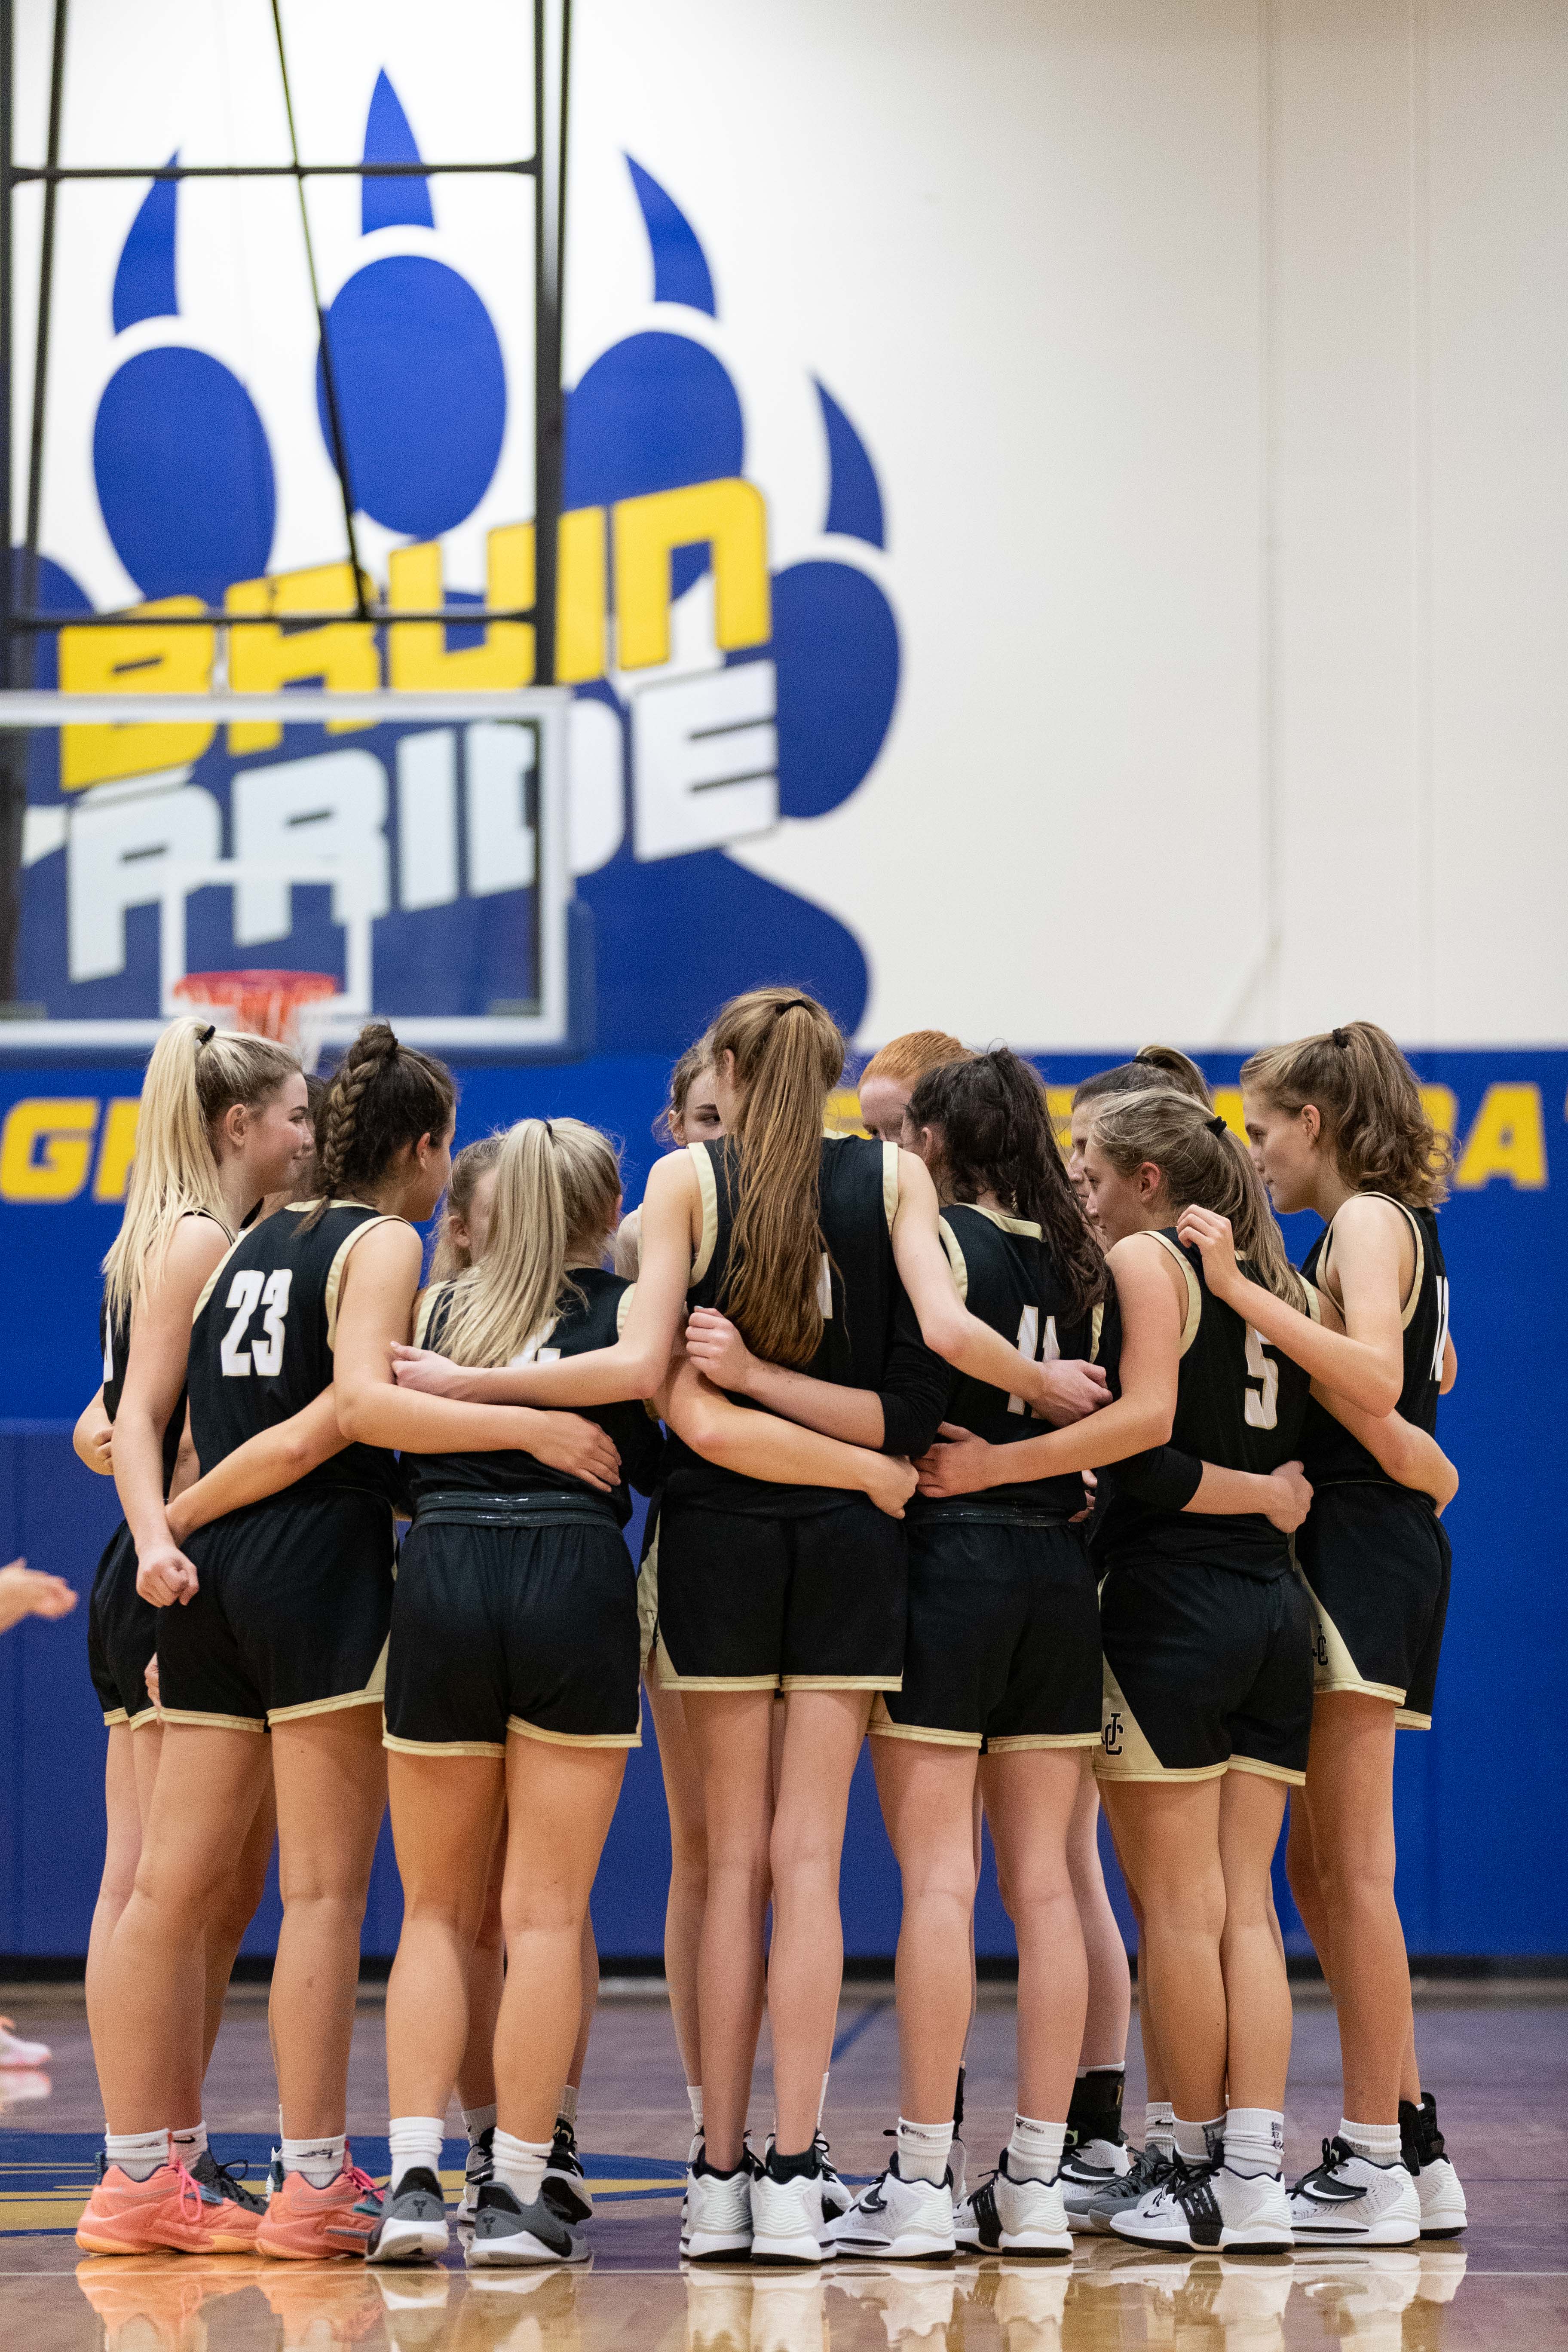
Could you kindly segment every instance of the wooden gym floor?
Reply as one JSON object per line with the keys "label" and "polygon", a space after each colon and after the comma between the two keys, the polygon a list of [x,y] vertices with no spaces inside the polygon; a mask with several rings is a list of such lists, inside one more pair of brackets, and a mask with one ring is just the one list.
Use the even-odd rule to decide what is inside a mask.
{"label": "wooden gym floor", "polygon": [[[49,2074],[0,2079],[0,2345],[27,2352],[322,2352],[349,2344],[388,2352],[1109,2352],[1157,2345],[1179,2352],[1289,2352],[1338,2341],[1361,2352],[1568,2352],[1568,2005],[1515,1993],[1424,2004],[1417,2022],[1425,2068],[1469,2196],[1472,2225],[1461,2240],[1406,2252],[1253,2262],[1150,2254],[1117,2240],[1079,2241],[1072,2263],[964,2263],[944,2271],[837,2263],[819,2278],[724,2269],[681,2272],[677,2262],[678,2202],[688,2131],[682,2083],[663,2000],[606,2000],[595,2022],[579,2129],[598,2197],[592,2268],[578,2273],[373,2273],[354,2263],[304,2266],[236,2259],[82,2260],[69,2235],[89,2182],[100,2117],[79,1993],[9,1994],[20,2032],[54,2045]],[[896,2116],[896,2037],[887,1995],[851,1986],[842,2010],[826,2123],[844,2173],[868,2176],[883,2162],[883,2129]],[[209,2077],[207,2108],[218,2155],[244,2154],[259,2174],[276,2122],[262,2000],[236,1993]],[[1299,2010],[1289,2103],[1288,2168],[1304,2170],[1338,2119],[1337,2069],[1331,2015],[1315,2004]],[[971,2040],[967,2140],[973,2174],[991,2168],[1009,2124],[1014,2016],[1005,2000],[984,2001]],[[350,2128],[367,2169],[385,2170],[385,2097],[379,2003],[363,2005],[350,2089]],[[1134,2059],[1127,2103],[1136,2137],[1143,2088]],[[754,2122],[767,2126],[764,2049]]]}

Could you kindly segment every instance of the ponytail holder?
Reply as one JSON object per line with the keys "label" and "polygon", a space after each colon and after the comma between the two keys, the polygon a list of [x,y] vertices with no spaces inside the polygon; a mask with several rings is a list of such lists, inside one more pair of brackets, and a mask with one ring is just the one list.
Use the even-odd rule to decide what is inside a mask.
{"label": "ponytail holder", "polygon": [[553,1147],[556,1140],[552,1123],[549,1118],[544,1118],[542,1122],[549,1139]]}
{"label": "ponytail holder", "polygon": [[210,1024],[197,1033],[195,1043],[198,1049],[206,1045],[216,1034],[216,1024]]}
{"label": "ponytail holder", "polygon": [[814,1001],[803,995],[798,995],[781,1003],[777,1009],[779,1016],[794,1009],[802,1009],[812,1011],[816,1009]]}
{"label": "ponytail holder", "polygon": [[1336,1027],[1331,1034],[1331,1041],[1334,1046],[1342,1051],[1348,1049],[1350,1041],[1347,1031],[1342,1027]]}
{"label": "ponytail holder", "polygon": [[1222,1116],[1215,1114],[1205,1121],[1208,1131],[1217,1138],[1223,1138],[1228,1133],[1227,1123]]}

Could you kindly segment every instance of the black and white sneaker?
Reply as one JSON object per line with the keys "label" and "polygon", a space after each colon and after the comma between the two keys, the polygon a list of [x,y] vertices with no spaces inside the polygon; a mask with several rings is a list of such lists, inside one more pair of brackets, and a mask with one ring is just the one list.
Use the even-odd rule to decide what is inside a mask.
{"label": "black and white sneaker", "polygon": [[584,2222],[594,2215],[593,2200],[578,2154],[574,2126],[563,2117],[558,2117],[541,2192],[542,2200],[563,2222],[574,2225]]}
{"label": "black and white sneaker", "polygon": [[263,2194],[247,2186],[241,2177],[247,2168],[243,2159],[237,2164],[219,2164],[209,2148],[203,2150],[189,2169],[197,2183],[227,2201],[232,2201],[245,2210],[259,2214],[265,2212],[268,2200]]}
{"label": "black and white sneaker", "polygon": [[494,2126],[488,2126],[469,2146],[465,2166],[464,2187],[457,2216],[459,2233],[471,2229],[476,2216],[479,2192],[494,2179],[493,2152]]}
{"label": "black and white sneaker", "polygon": [[818,2160],[822,2210],[825,2222],[830,2227],[848,2210],[852,2202],[851,2193],[846,2187],[832,2162],[828,2140],[819,2129],[814,2142]]}
{"label": "black and white sneaker", "polygon": [[1071,2254],[1072,2246],[1059,2180],[1014,2179],[1008,2169],[1008,2154],[1004,2149],[996,2169],[954,2211],[954,2236],[959,2252],[1039,2256]]}
{"label": "black and white sneaker", "polygon": [[743,2149],[741,2164],[731,2173],[720,2173],[708,2165],[704,2142],[700,2141],[688,2170],[682,2218],[681,2251],[694,2262],[731,2261],[750,2255],[752,2240],[752,2189],[755,2160]]}
{"label": "black and white sneaker", "polygon": [[1401,2100],[1398,2109],[1403,2159],[1415,2179],[1421,2216],[1420,2235],[1424,2241],[1458,2236],[1468,2226],[1467,2200],[1437,2124],[1435,2097],[1427,2091],[1419,2105]]}
{"label": "black and white sneaker", "polygon": [[365,2260],[375,2264],[437,2263],[447,2249],[449,2241],[447,2213],[439,2179],[426,2167],[414,2167],[401,2177],[395,2195],[388,2191],[383,2199],[380,2217],[366,2241]]}
{"label": "black and white sneaker", "polygon": [[1174,2158],[1152,2145],[1132,2152],[1129,2170],[1092,2197],[1088,2209],[1089,2226],[1097,2233],[1110,2233],[1116,2215],[1134,2209],[1152,2190],[1167,2183],[1174,2171]]}
{"label": "black and white sneaker", "polygon": [[1231,2172],[1218,2157],[1193,2165],[1178,2160],[1169,2179],[1150,2190],[1136,2205],[1117,2213],[1110,2223],[1113,2233],[1141,2244],[1193,2251],[1279,2254],[1290,2252],[1293,2242],[1290,2210],[1281,2180],[1272,2174],[1244,2176]]}
{"label": "black and white sneaker", "polygon": [[817,2266],[835,2251],[824,2221],[820,2177],[812,2149],[813,2170],[781,2177],[776,2148],[770,2147],[764,2164],[757,2170],[751,2185],[752,2260],[756,2263]]}
{"label": "black and white sneaker", "polygon": [[1123,2143],[1092,2139],[1065,2150],[1059,2175],[1069,2231],[1089,2232],[1094,2228],[1089,2210],[1096,2200],[1112,2190],[1131,2174],[1132,2151]]}
{"label": "black and white sneaker", "polygon": [[1355,2154],[1342,2137],[1322,2142],[1322,2161],[1293,2186],[1289,2200],[1295,2244],[1407,2246],[1418,2242],[1421,2230],[1421,2210],[1415,2180],[1401,2159],[1384,2167]]}
{"label": "black and white sneaker", "polygon": [[956,2252],[952,2172],[946,2171],[942,2184],[924,2179],[904,2179],[899,2171],[896,2153],[889,2168],[873,2185],[861,2191],[846,2212],[830,2225],[831,2241],[839,2255],[893,2262],[947,2260]]}
{"label": "black and white sneaker", "polygon": [[542,2198],[524,2207],[502,2182],[493,2179],[479,2189],[472,2234],[465,2256],[469,2268],[512,2267],[579,2263],[590,2260],[590,2249],[561,2222]]}

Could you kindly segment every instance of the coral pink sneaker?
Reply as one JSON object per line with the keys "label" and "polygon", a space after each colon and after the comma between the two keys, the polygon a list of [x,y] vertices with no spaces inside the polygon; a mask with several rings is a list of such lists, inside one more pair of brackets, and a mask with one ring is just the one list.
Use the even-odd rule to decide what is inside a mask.
{"label": "coral pink sneaker", "polygon": [[143,2182],[132,2179],[118,2165],[105,2165],[77,2227],[76,2242],[84,2252],[120,2255],[146,2253],[161,2249],[193,2253],[248,2253],[254,2252],[260,2216],[205,2191],[182,2164],[163,2164]]}
{"label": "coral pink sneaker", "polygon": [[257,2252],[268,2257],[315,2262],[339,2255],[363,2256],[367,2242],[381,2215],[381,2193],[346,2152],[342,2170],[326,2188],[317,2188],[298,2171],[285,2174],[280,2187],[274,2188],[256,2236]]}

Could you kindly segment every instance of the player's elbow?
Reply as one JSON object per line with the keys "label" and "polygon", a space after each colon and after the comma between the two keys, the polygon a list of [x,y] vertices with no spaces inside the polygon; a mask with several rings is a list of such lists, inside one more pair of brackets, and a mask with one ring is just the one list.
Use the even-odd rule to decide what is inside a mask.
{"label": "player's elbow", "polygon": [[[367,1383],[335,1391],[335,1409],[340,1431],[349,1443],[389,1444],[380,1429],[380,1399],[374,1387]],[[289,1442],[297,1445],[301,1442],[296,1437]]]}
{"label": "player's elbow", "polygon": [[1398,1407],[1402,1391],[1402,1379],[1399,1373],[1380,1369],[1368,1377],[1363,1400],[1363,1409],[1377,1418],[1384,1418]]}
{"label": "player's elbow", "polygon": [[920,1318],[922,1339],[931,1350],[951,1365],[956,1363],[963,1349],[968,1322],[967,1314],[954,1298],[950,1307],[946,1302],[929,1307]]}

